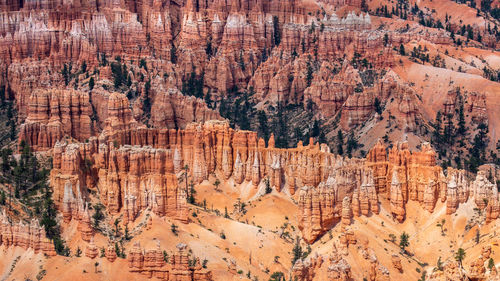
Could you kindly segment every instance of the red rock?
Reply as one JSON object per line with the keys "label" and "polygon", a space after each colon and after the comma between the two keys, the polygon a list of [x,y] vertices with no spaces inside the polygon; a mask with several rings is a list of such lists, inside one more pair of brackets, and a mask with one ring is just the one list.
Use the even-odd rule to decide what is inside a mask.
{"label": "red rock", "polygon": [[489,260],[491,253],[491,246],[484,246],[482,250],[480,257],[474,260],[470,263],[470,268],[467,274],[469,278],[477,280],[480,279],[485,279],[486,277],[486,271],[485,262]]}
{"label": "red rock", "polygon": [[90,258],[93,259],[97,257],[98,253],[98,249],[94,242],[93,238],[91,238],[90,241],[85,250],[85,256]]}
{"label": "red rock", "polygon": [[57,141],[61,140],[65,136],[69,136],[81,141],[89,138],[92,134],[92,123],[91,119],[92,111],[88,93],[70,90],[64,90],[53,89],[49,90],[36,90],[30,95],[25,123],[21,126],[19,140],[23,140],[35,149],[40,150],[49,149],[53,147]]}
{"label": "red rock", "polygon": [[106,249],[105,251],[105,255],[106,259],[110,262],[114,262],[116,260],[117,256],[115,249],[115,245],[114,247],[111,243]]}
{"label": "red rock", "polygon": [[400,272],[400,273],[404,271],[403,270],[400,257],[398,255],[394,254],[393,254],[391,258],[392,263],[394,268]]}
{"label": "red rock", "polygon": [[55,256],[56,254],[55,247],[52,241],[47,238],[44,228],[41,227],[37,219],[32,219],[30,224],[26,225],[21,221],[18,223],[12,225],[4,210],[1,216],[1,231],[0,235],[2,244],[6,247],[15,246],[21,247],[25,250],[31,249],[36,253],[42,253],[48,256]]}
{"label": "red rock", "polygon": [[328,230],[338,219],[333,212],[334,202],[334,197],[333,188],[329,188],[324,185],[317,188],[307,186],[301,189],[299,196],[299,229],[302,231],[304,240],[309,243],[314,241],[317,237]]}
{"label": "red rock", "polygon": [[352,214],[351,207],[351,203],[349,197],[345,197],[342,202],[342,218],[341,220],[343,225],[345,226],[350,225],[351,221]]}
{"label": "red rock", "polygon": [[331,260],[331,264],[329,266],[327,271],[329,280],[336,281],[346,281],[351,280],[351,267],[347,262],[346,260],[340,257],[341,258]]}
{"label": "red rock", "polygon": [[316,272],[322,267],[323,261],[323,257],[316,254],[315,256],[306,258],[305,260],[300,259],[296,261],[292,268],[292,278],[299,280],[308,281],[315,280]]}
{"label": "red rock", "polygon": [[473,197],[475,203],[479,209],[484,209],[488,203],[489,199],[494,197],[498,199],[498,192],[495,185],[488,180],[484,171],[478,171],[476,178],[470,185],[471,194]]}
{"label": "red rock", "polygon": [[403,222],[405,218],[405,212],[406,214],[404,198],[402,191],[402,187],[399,181],[399,177],[397,172],[396,169],[393,173],[390,191],[390,195],[391,211],[392,213],[396,218],[399,222]]}
{"label": "red rock", "polygon": [[154,102],[151,108],[151,126],[162,128],[185,128],[190,122],[200,122],[202,123],[209,120],[220,120],[222,119],[218,113],[205,105],[202,100],[187,96],[182,95],[179,90],[170,87],[166,92],[156,92]]}
{"label": "red rock", "polygon": [[94,234],[94,230],[91,223],[91,217],[88,208],[88,203],[86,203],[81,217],[79,222],[77,230],[81,232],[82,240],[86,241],[90,241],[92,238]]}

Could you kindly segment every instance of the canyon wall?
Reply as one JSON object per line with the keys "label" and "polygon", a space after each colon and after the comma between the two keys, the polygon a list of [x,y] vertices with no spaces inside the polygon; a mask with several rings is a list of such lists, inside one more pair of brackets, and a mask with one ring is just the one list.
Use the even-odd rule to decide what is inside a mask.
{"label": "canyon wall", "polygon": [[177,252],[170,257],[168,262],[165,261],[164,256],[159,243],[155,249],[143,250],[138,241],[130,251],[127,258],[129,270],[131,272],[139,273],[149,278],[153,277],[162,280],[166,280],[207,281],[212,280],[211,272],[203,268],[198,258],[194,258],[194,262],[191,261],[191,257],[188,251],[187,245],[181,243],[177,245]]}
{"label": "canyon wall", "polygon": [[261,183],[268,180],[272,188],[279,192],[287,191],[292,196],[298,191],[299,227],[306,241],[311,242],[342,220],[344,225],[348,225],[351,217],[380,213],[380,198],[388,199],[390,206],[390,213],[400,222],[404,221],[407,201],[417,201],[425,211],[432,213],[438,201],[445,202],[449,214],[454,213],[458,206],[472,198],[478,207],[486,210],[488,222],[498,218],[500,207],[497,190],[486,178],[484,172],[479,172],[475,180],[471,182],[464,178],[463,171],[449,169],[446,176],[436,162],[436,154],[427,143],[422,144],[420,151],[410,152],[407,143],[398,143],[388,150],[379,141],[369,152],[366,159],[349,159],[332,154],[327,146],[316,144],[311,140],[308,146],[299,145],[295,148],[286,149],[274,148],[274,137],[269,138],[268,145],[253,132],[234,130],[225,121],[211,121],[201,124],[197,123],[189,124],[185,130],[141,128],[104,131],[98,138],[93,137],[86,143],[58,142],[53,150],[54,168],[50,174],[56,203],[62,203],[66,183],[70,181],[72,192],[85,196],[87,188],[98,188],[101,201],[112,215],[124,212],[125,221],[133,221],[140,211],[148,209],[161,216],[166,215],[183,221],[187,220],[186,198],[190,192],[178,184],[176,175],[186,168],[195,185],[207,180],[210,174],[217,172],[226,180],[232,177],[236,183],[251,182],[255,188],[262,188]]}
{"label": "canyon wall", "polygon": [[[375,75],[374,83],[366,81],[367,68],[385,71],[396,64],[392,47],[415,40],[425,40],[437,44],[451,43],[445,31],[412,29],[404,32],[376,29],[369,14],[357,12],[321,12],[318,4],[304,5],[297,0],[290,1],[208,2],[187,1],[183,3],[130,1],[92,1],[88,3],[57,1],[37,1],[35,5],[31,2],[0,11],[0,85],[6,87],[5,95],[15,100],[21,123],[27,119],[19,135],[39,149],[47,150],[66,135],[81,141],[100,132],[107,117],[99,115],[105,110],[106,91],[110,96],[115,91],[120,91],[131,98],[132,114],[137,121],[154,127],[183,128],[189,123],[221,118],[218,113],[205,106],[202,100],[181,96],[179,89],[188,94],[191,84],[200,83],[197,98],[208,98],[215,102],[237,90],[253,92],[258,101],[283,102],[287,104],[307,104],[308,99],[315,103],[323,116],[329,118],[342,111],[341,125],[344,130],[364,124],[374,111],[376,99],[383,104],[390,97],[398,100],[401,105],[395,117],[403,119],[402,127],[409,131],[416,131],[420,113],[414,103],[419,100],[411,87],[394,78],[395,74],[390,70],[384,75]],[[338,8],[350,4],[345,2],[327,1],[328,5]],[[54,88],[75,88],[62,93]],[[117,63],[124,73],[115,73]],[[95,81],[95,88],[91,90],[90,81]],[[359,1],[354,1],[352,7],[358,7]],[[48,92],[40,94],[40,88]],[[67,121],[69,115],[75,121]]]}
{"label": "canyon wall", "polygon": [[[134,113],[126,96],[115,92],[110,93],[102,90],[95,90],[89,93],[83,91],[51,89],[46,90],[38,89],[31,94],[26,110],[27,117],[20,129],[19,140],[24,141],[36,150],[47,150],[53,148],[57,142],[66,137],[72,138],[80,142],[88,141],[91,136],[98,136],[103,130],[118,130],[143,126],[133,117]],[[151,122],[154,127],[169,128],[184,128],[189,122],[203,122],[207,120],[216,120],[221,118],[216,112],[206,107],[201,100],[191,97],[187,97],[178,92],[168,92],[164,94],[158,95],[152,106],[152,113]]]}
{"label": "canyon wall", "polygon": [[55,256],[56,253],[53,242],[47,238],[44,228],[40,226],[39,222],[35,219],[31,220],[29,224],[26,224],[21,221],[14,223],[11,220],[6,214],[4,209],[1,216],[0,237],[0,243],[6,247],[16,246],[27,250],[31,250],[37,253],[42,253],[48,256]]}
{"label": "canyon wall", "polygon": [[[363,215],[378,214],[380,207],[380,199],[388,200],[391,212],[395,220],[404,222],[406,214],[406,204],[411,200],[419,203],[423,210],[432,213],[438,201],[445,203],[447,215],[455,213],[459,205],[472,200],[479,209],[485,210],[485,223],[498,219],[500,212],[499,196],[496,186],[488,180],[485,171],[479,171],[474,180],[470,180],[465,177],[465,171],[448,168],[446,177],[441,167],[436,165],[436,154],[428,143],[421,144],[421,151],[409,151],[407,143],[398,143],[390,149],[386,149],[380,141],[369,151],[366,159],[350,167],[347,160],[343,166],[335,168],[335,172],[329,175],[328,179],[315,186],[306,186],[301,188],[299,199],[299,226],[306,241],[313,242],[337,223],[341,221],[343,226],[349,225],[352,217]],[[347,181],[349,185],[341,185]]]}

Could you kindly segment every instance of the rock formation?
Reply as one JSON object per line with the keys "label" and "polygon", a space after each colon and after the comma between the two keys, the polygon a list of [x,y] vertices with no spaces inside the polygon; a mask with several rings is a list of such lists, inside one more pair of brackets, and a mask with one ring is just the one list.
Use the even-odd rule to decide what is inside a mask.
{"label": "rock formation", "polygon": [[90,258],[93,259],[97,257],[98,255],[98,249],[94,242],[93,238],[91,238],[90,241],[85,250],[85,256]]}
{"label": "rock formation", "polygon": [[296,261],[292,268],[292,278],[302,281],[310,281],[315,280],[315,272],[321,268],[323,264],[323,257],[316,254],[315,256],[306,258],[305,260],[300,259]]}
{"label": "rock formation", "polygon": [[434,281],[459,280],[463,280],[464,276],[462,272],[459,263],[456,261],[452,260],[443,264],[443,270],[437,270],[432,273],[429,280]]}
{"label": "rock formation", "polygon": [[[194,184],[206,183],[215,172],[226,181],[260,188],[267,183],[276,192],[298,201],[298,227],[307,243],[312,243],[338,223],[343,231],[339,246],[344,255],[355,242],[359,217],[390,213],[400,224],[406,219],[408,202],[416,202],[427,215],[445,203],[447,215],[453,214],[467,201],[484,212],[488,224],[500,217],[500,199],[495,185],[481,171],[472,182],[463,171],[449,168],[445,171],[437,165],[437,155],[426,142],[419,151],[410,151],[408,142],[401,142],[387,150],[379,140],[364,159],[350,159],[336,155],[325,145],[313,142],[288,149],[276,148],[273,135],[267,143],[254,132],[232,129],[219,114],[226,116],[238,114],[237,109],[227,114],[227,102],[240,104],[243,97],[268,114],[275,111],[275,105],[300,105],[317,118],[326,120],[325,128],[363,134],[391,133],[391,139],[407,136],[411,144],[418,138],[429,139],[430,117],[442,103],[445,114],[454,114],[462,104],[468,123],[492,125],[490,147],[495,144],[495,102],[490,102],[495,91],[494,72],[488,73],[491,58],[480,57],[468,49],[498,47],[498,35],[486,30],[493,21],[479,10],[467,40],[462,48],[446,53],[455,62],[465,62],[454,54],[459,52],[482,61],[470,60],[462,76],[473,76],[486,88],[464,93],[453,91],[441,97],[455,81],[456,71],[448,66],[449,81],[432,84],[439,93],[428,108],[429,97],[424,87],[433,77],[415,78],[422,68],[436,69],[436,61],[429,64],[414,53],[405,55],[401,48],[423,44],[436,59],[443,47],[459,45],[448,31],[457,32],[461,28],[446,17],[446,29],[421,27],[414,12],[382,19],[371,2],[369,15],[362,0],[278,1],[163,1],[115,0],[93,1],[38,0],[30,1],[0,0],[0,96],[11,102],[18,117],[12,124],[20,124],[18,141],[54,158],[50,179],[54,201],[62,214],[64,224],[74,224],[81,239],[89,242],[84,254],[92,259],[97,256],[88,202],[101,201],[112,218],[122,218],[125,225],[148,213],[187,223],[189,189],[177,177],[185,170]],[[182,244],[170,263],[164,261],[159,247],[145,251],[136,244],[128,256],[129,270],[153,278],[175,280],[210,280],[210,274],[189,258]],[[36,221],[12,225],[4,214],[1,235],[2,243],[53,255],[54,247]],[[294,264],[293,275],[301,280],[314,280],[324,257],[316,256]],[[330,280],[349,280],[351,268],[346,260],[334,254],[327,269]],[[387,271],[375,258],[370,260],[370,280],[388,279]],[[453,281],[458,267],[452,262],[445,266],[444,275]],[[477,277],[485,274],[478,260],[470,266]],[[111,263],[118,257],[111,245],[104,253]],[[153,229],[151,216],[146,216],[145,231]],[[401,261],[393,256],[391,265],[401,271]]]}
{"label": "rock formation", "polygon": [[1,227],[0,238],[1,244],[5,245],[5,247],[16,246],[20,247],[26,250],[30,249],[37,253],[42,253],[48,256],[55,256],[56,254],[55,247],[52,241],[47,238],[44,228],[41,227],[37,219],[32,219],[28,225],[20,221],[17,223],[12,223],[4,210],[0,218],[1,222]]}
{"label": "rock formation", "polygon": [[138,242],[136,242],[127,257],[128,263],[129,271],[142,274],[149,278],[154,277],[161,280],[207,281],[212,280],[211,272],[203,268],[197,258],[192,266],[190,263],[190,258],[186,250],[186,244],[177,244],[178,252],[171,256],[169,263],[165,262],[163,253],[158,242],[157,247],[154,249],[144,251]]}
{"label": "rock formation", "polygon": [[88,207],[88,203],[83,204],[83,200],[80,194],[80,190],[78,186],[76,188],[77,194],[76,199],[73,194],[73,190],[71,182],[67,181],[64,187],[64,195],[62,205],[62,213],[64,222],[69,223],[73,219],[78,220],[78,225],[77,229],[81,234],[82,239],[87,242],[90,241],[94,233],[94,230],[91,223],[91,218]]}
{"label": "rock formation", "polygon": [[400,272],[403,272],[403,270],[400,257],[398,255],[394,254],[393,254],[391,258],[391,261],[394,268]]}
{"label": "rock formation", "polygon": [[344,197],[343,201],[342,202],[342,214],[341,218],[342,224],[343,225],[345,226],[350,225],[351,221],[352,214],[351,207],[351,203],[349,197]]}
{"label": "rock formation", "polygon": [[35,149],[41,150],[52,148],[56,142],[60,140],[65,136],[69,136],[81,141],[89,138],[92,134],[92,123],[91,119],[92,113],[92,107],[90,103],[89,94],[84,92],[68,90],[49,89],[51,90],[36,90],[31,94],[27,108],[27,117],[20,130],[19,140],[24,140]]}
{"label": "rock formation", "polygon": [[474,260],[470,263],[470,268],[468,272],[468,278],[471,279],[476,280],[485,279],[486,277],[486,269],[485,265],[486,261],[488,261],[491,255],[491,250],[492,252],[491,246],[485,246],[487,247],[483,247],[480,257]]}
{"label": "rock formation", "polygon": [[330,265],[328,267],[327,272],[329,280],[338,281],[347,281],[351,280],[351,267],[347,261],[343,258],[338,253],[335,245],[334,244],[332,253],[329,258]]}
{"label": "rock formation", "polygon": [[113,262],[117,259],[117,255],[114,244],[113,246],[111,243],[105,250],[105,256],[108,261],[112,263]]}

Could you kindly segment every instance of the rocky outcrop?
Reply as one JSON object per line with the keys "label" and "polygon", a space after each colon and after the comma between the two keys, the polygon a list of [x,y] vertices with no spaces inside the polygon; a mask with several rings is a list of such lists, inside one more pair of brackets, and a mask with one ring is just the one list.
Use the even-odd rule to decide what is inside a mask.
{"label": "rocky outcrop", "polygon": [[443,264],[443,270],[437,270],[433,272],[432,273],[429,280],[434,281],[458,280],[463,280],[465,277],[458,262],[453,260],[452,260]]}
{"label": "rocky outcrop", "polygon": [[[61,153],[55,159],[71,158],[73,168],[63,169],[55,164],[51,176],[57,190],[57,183],[66,178],[64,197],[62,201],[62,207],[64,218],[69,221],[72,217],[71,212],[82,213],[76,217],[81,217],[80,223],[82,230],[90,230],[89,220],[81,199],[74,200],[71,181],[77,181],[76,191],[80,192],[79,183],[83,181],[88,177],[98,179],[94,181],[86,181],[89,186],[94,185],[98,187],[101,201],[112,215],[118,214],[122,210],[124,214],[124,224],[134,220],[140,211],[149,210],[160,216],[166,215],[183,221],[187,220],[186,191],[178,187],[177,177],[173,173],[173,166],[168,163],[172,160],[170,151],[148,147],[126,146],[115,148],[113,144],[107,145],[103,144],[99,145],[99,150],[89,149],[92,153],[88,153],[85,148],[85,143],[76,148],[75,145],[60,143],[54,151]],[[84,171],[75,171],[83,159],[82,155],[86,155],[95,161],[95,166]],[[77,173],[72,178],[71,173]],[[59,193],[55,192],[56,199]],[[95,139],[91,142],[95,145]],[[71,203],[76,201],[81,203]]]}
{"label": "rocky outcrop", "polygon": [[403,189],[401,183],[399,182],[399,178],[398,174],[396,170],[394,170],[392,176],[390,191],[390,200],[391,212],[396,219],[400,222],[404,222],[406,212],[405,207],[405,201],[403,195]]}
{"label": "rocky outcrop", "polygon": [[187,251],[187,246],[181,243],[177,245],[177,252],[170,257],[169,263],[167,263],[165,259],[159,243],[159,241],[155,249],[147,250],[143,250],[138,241],[130,251],[127,258],[129,270],[130,272],[139,273],[149,278],[154,277],[161,280],[175,280],[198,281],[207,281],[212,280],[211,272],[202,268],[199,259],[195,259],[194,263],[190,264],[190,257]]}
{"label": "rocky outcrop", "polygon": [[30,95],[27,111],[27,117],[24,124],[20,128],[19,140],[23,140],[32,147],[37,150],[51,149],[57,141],[61,140],[65,135],[76,139],[82,141],[89,138],[92,134],[92,120],[91,122],[92,110],[88,93],[70,90],[49,89],[51,90],[36,90]]}
{"label": "rocky outcrop", "polygon": [[90,258],[93,259],[97,257],[98,255],[98,249],[94,242],[93,238],[91,238],[89,243],[86,247],[85,252],[85,256]]}
{"label": "rocky outcrop", "polygon": [[[344,218],[346,224],[350,208],[353,217],[379,213],[379,195],[390,199],[391,212],[398,221],[402,222],[406,216],[405,205],[410,200],[419,202],[424,210],[433,212],[438,200],[446,202],[449,212],[458,207],[458,203],[467,201],[470,193],[477,205],[484,209],[491,200],[488,214],[489,220],[497,216],[498,200],[494,200],[494,190],[481,173],[470,189],[462,173],[450,169],[447,179],[436,162],[436,154],[427,143],[422,144],[420,151],[410,152],[407,143],[399,143],[383,156],[385,150],[380,142],[368,154],[367,160],[342,158],[331,153],[328,148],[312,142],[306,147],[299,143],[296,148],[284,149],[275,148],[273,137],[268,142],[268,146],[252,132],[232,130],[224,121],[210,121],[203,124],[190,124],[184,130],[166,129],[131,128],[105,130],[98,139],[92,138],[86,143],[75,144],[60,142],[54,148],[54,168],[51,173],[51,182],[55,188],[54,195],[57,202],[61,203],[61,187],[69,182],[85,197],[85,191],[79,190],[83,183],[91,189],[98,187],[101,200],[113,216],[123,212],[125,223],[134,220],[141,211],[150,210],[160,216],[168,216],[186,222],[187,218],[186,191],[179,186],[175,173],[179,173],[187,164],[189,176],[196,184],[208,179],[209,174],[218,171],[226,178],[233,177],[237,183],[247,181],[257,187],[264,178],[279,192],[286,188],[292,195],[298,188],[299,228],[307,242],[312,242]],[[347,197],[351,203],[342,202]]]}
{"label": "rocky outcrop", "polygon": [[[443,201],[446,201],[447,189],[447,182],[440,167],[436,165],[435,154],[429,144],[425,143],[421,145],[421,151],[417,152],[410,152],[406,143],[399,143],[390,150],[386,159],[383,155],[383,147],[379,141],[368,155],[367,160],[367,164],[376,174],[377,181],[379,190],[387,191],[390,199],[392,213],[398,221],[403,222],[405,215],[405,205],[408,200],[413,200],[419,202],[426,211],[432,212],[439,198]],[[453,197],[453,193],[449,196]]]}
{"label": "rocky outcrop", "polygon": [[355,190],[353,194],[353,199],[352,199],[354,207],[353,208],[355,215],[359,216],[360,213],[365,216],[370,213],[379,214],[378,197],[375,187],[372,170],[368,169],[361,169],[361,182],[358,189]]}
{"label": "rocky outcrop", "polygon": [[344,255],[348,255],[348,251],[349,245],[354,245],[358,242],[357,241],[356,237],[353,231],[348,229],[345,229],[341,234],[339,237],[339,239],[340,245],[339,243],[340,248],[340,252]]}
{"label": "rocky outcrop", "polygon": [[114,244],[113,246],[111,243],[105,250],[105,256],[108,261],[112,263],[113,262],[117,259],[117,255]]}
{"label": "rocky outcrop", "polygon": [[323,262],[323,257],[317,254],[315,256],[309,257],[304,260],[300,259],[296,261],[292,268],[292,278],[297,280],[304,281],[310,281],[315,280],[316,272],[322,268]]}
{"label": "rocky outcrop", "polygon": [[351,204],[350,199],[349,197],[344,197],[343,201],[342,202],[342,206],[341,221],[343,226],[345,226],[350,225],[352,216]]}
{"label": "rocky outcrop", "polygon": [[391,261],[394,268],[395,269],[399,271],[400,273],[404,271],[403,270],[401,262],[401,258],[397,254],[393,254],[391,257]]}
{"label": "rocky outcrop", "polygon": [[222,120],[218,112],[208,108],[202,100],[192,97],[183,95],[180,91],[175,88],[170,88],[164,92],[157,92],[155,95],[155,99],[151,109],[151,125],[155,127],[172,129],[177,128],[184,128],[189,124],[193,122],[202,123],[209,120]]}
{"label": "rocky outcrop", "polygon": [[[30,95],[26,110],[27,117],[20,129],[19,141],[23,140],[36,150],[48,150],[64,137],[70,137],[82,142],[87,141],[92,136],[96,136],[103,130],[111,131],[135,128],[138,124],[130,107],[129,101],[125,95],[114,92],[110,93],[98,88],[90,93],[73,90],[48,89],[48,90],[37,89]],[[165,128],[185,128],[190,122],[204,122],[208,120],[221,120],[220,115],[215,111],[208,108],[201,100],[183,95],[175,87],[161,93],[159,89],[155,90],[155,99],[151,109],[151,126]]]}
{"label": "rocky outcrop", "polygon": [[299,216],[299,227],[303,234],[303,238],[308,242],[312,242],[320,235],[328,230],[338,219],[334,217],[334,199],[333,189],[328,189],[323,186],[321,187],[315,188],[308,186],[301,189],[299,196],[299,207],[300,211]]}
{"label": "rocky outcrop", "polygon": [[[377,192],[383,193],[389,191],[386,189],[391,187],[386,184],[386,180],[388,165],[388,161],[386,148],[383,144],[380,138],[372,148],[371,148],[366,157],[366,165],[373,170],[373,176],[375,185]],[[391,185],[392,187],[392,177],[391,179]]]}
{"label": "rocky outcrop", "polygon": [[123,207],[124,215],[124,222],[133,221],[140,211],[148,209],[160,216],[166,215],[183,221],[187,219],[186,192],[178,186],[177,178],[173,173],[172,167],[168,167],[168,161],[172,156],[170,152],[164,149],[156,149],[149,147],[123,146],[117,149],[112,146],[100,145],[99,151],[100,163],[98,167],[98,180],[97,185],[100,191],[99,195],[103,203],[111,214],[117,214]]}
{"label": "rocky outcrop", "polygon": [[332,253],[329,258],[330,265],[328,266],[327,273],[329,280],[336,281],[347,281],[351,280],[351,267],[347,261],[338,253],[334,243]]}
{"label": "rocky outcrop", "polygon": [[[316,186],[330,174],[337,173],[338,184],[334,182],[324,182],[329,185],[339,185],[334,202],[340,202],[356,185],[351,179],[356,178],[356,168],[351,168],[361,160],[350,160],[344,169],[343,159],[330,153],[326,147],[311,143],[308,147],[300,144],[294,149],[275,149],[272,139],[267,148],[262,139],[258,140],[255,133],[246,131],[235,131],[229,127],[227,122],[211,121],[204,124],[190,124],[185,130],[140,128],[119,130],[115,129],[105,130],[98,139],[90,138],[88,142],[78,144],[62,141],[56,144],[53,151],[53,164],[54,168],[51,172],[51,183],[54,187],[55,201],[59,204],[63,202],[64,187],[68,181],[72,184],[73,195],[80,192],[83,199],[87,191],[80,186],[91,188],[99,187],[99,196],[112,215],[125,211],[125,221],[133,220],[141,210],[149,209],[161,216],[166,215],[186,221],[185,191],[179,187],[174,173],[179,172],[187,164],[189,173],[195,183],[208,179],[208,174],[218,170],[226,177],[236,176],[239,181],[251,181],[255,185],[259,185],[262,179],[269,178],[271,184],[278,192],[284,187],[293,193],[297,187],[307,185]],[[336,211],[338,218],[341,210],[340,205]],[[333,165],[340,167],[337,171]],[[332,217],[326,221],[336,220]]]}
{"label": "rocky outcrop", "polygon": [[76,189],[78,193],[76,197],[73,194],[73,189],[70,181],[65,184],[64,191],[64,195],[62,205],[63,222],[68,223],[73,219],[78,221],[77,229],[80,233],[83,240],[88,242],[92,239],[94,232],[91,222],[91,218],[88,206],[88,203],[83,203],[83,200],[79,192],[79,186]]}
{"label": "rocky outcrop", "polygon": [[1,222],[0,231],[0,242],[6,247],[17,246],[27,250],[31,249],[36,253],[42,253],[48,256],[55,256],[56,254],[55,247],[52,241],[46,237],[45,229],[41,227],[37,219],[32,219],[28,225],[20,221],[17,223],[12,223],[8,216],[6,214],[4,210],[0,218]]}
{"label": "rocky outcrop", "polygon": [[490,245],[483,247],[480,257],[474,260],[470,263],[469,270],[467,274],[469,279],[474,280],[479,280],[483,279],[483,281],[486,277],[486,270],[485,263],[489,260],[492,250]]}
{"label": "rocky outcrop", "polygon": [[470,196],[473,196],[475,204],[478,208],[483,209],[488,205],[488,201],[491,199],[498,201],[498,191],[495,184],[492,183],[488,180],[484,171],[478,171],[475,179],[470,185]]}

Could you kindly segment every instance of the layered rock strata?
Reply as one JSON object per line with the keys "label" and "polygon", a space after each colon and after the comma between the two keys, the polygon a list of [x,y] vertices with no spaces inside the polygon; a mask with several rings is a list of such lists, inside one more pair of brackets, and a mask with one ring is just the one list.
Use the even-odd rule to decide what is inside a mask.
{"label": "layered rock strata", "polygon": [[141,211],[150,210],[161,216],[165,215],[187,222],[186,190],[179,185],[175,174],[181,172],[187,164],[189,176],[195,184],[208,179],[208,175],[218,171],[226,180],[233,177],[236,183],[251,182],[257,189],[264,180],[278,191],[286,190],[293,195],[298,189],[299,226],[306,240],[310,243],[341,220],[347,225],[350,217],[380,213],[380,197],[387,198],[394,218],[401,222],[405,219],[405,206],[409,200],[416,201],[428,212],[433,212],[438,201],[446,203],[448,213],[452,213],[458,206],[472,198],[479,208],[486,208],[488,222],[498,217],[500,208],[497,191],[481,171],[474,182],[464,179],[463,172],[449,169],[446,177],[441,168],[436,165],[436,154],[427,143],[422,144],[420,151],[411,152],[406,143],[399,143],[387,152],[380,141],[368,154],[367,159],[347,159],[332,154],[326,146],[312,143],[304,147],[300,142],[296,148],[282,149],[274,148],[274,137],[269,138],[268,145],[253,132],[233,130],[224,121],[210,121],[203,124],[192,123],[183,130],[167,129],[129,128],[104,131],[98,138],[91,138],[88,142],[77,144],[62,141],[54,146],[54,168],[51,173],[51,182],[54,187],[55,201],[62,204],[65,182],[71,182],[74,194],[81,192],[83,198],[87,189],[79,190],[78,186],[98,187],[101,200],[111,214],[115,215],[123,212],[125,222],[134,220]]}
{"label": "layered rock strata", "polygon": [[26,224],[21,221],[17,223],[12,223],[8,216],[6,214],[4,210],[0,218],[1,222],[0,231],[0,238],[1,244],[5,246],[5,247],[16,246],[20,247],[26,250],[32,250],[36,253],[42,253],[48,256],[55,256],[56,254],[55,247],[52,241],[47,238],[44,228],[40,226],[39,222],[35,219],[31,220],[29,224]]}
{"label": "layered rock strata", "polygon": [[211,272],[202,268],[199,259],[195,258],[194,264],[192,263],[185,244],[181,243],[177,245],[177,252],[171,256],[168,264],[165,259],[159,243],[158,243],[156,248],[148,250],[142,249],[138,241],[130,251],[127,258],[129,270],[130,272],[139,273],[146,276],[148,278],[156,278],[162,280],[175,280],[198,281],[207,281],[212,280]]}

